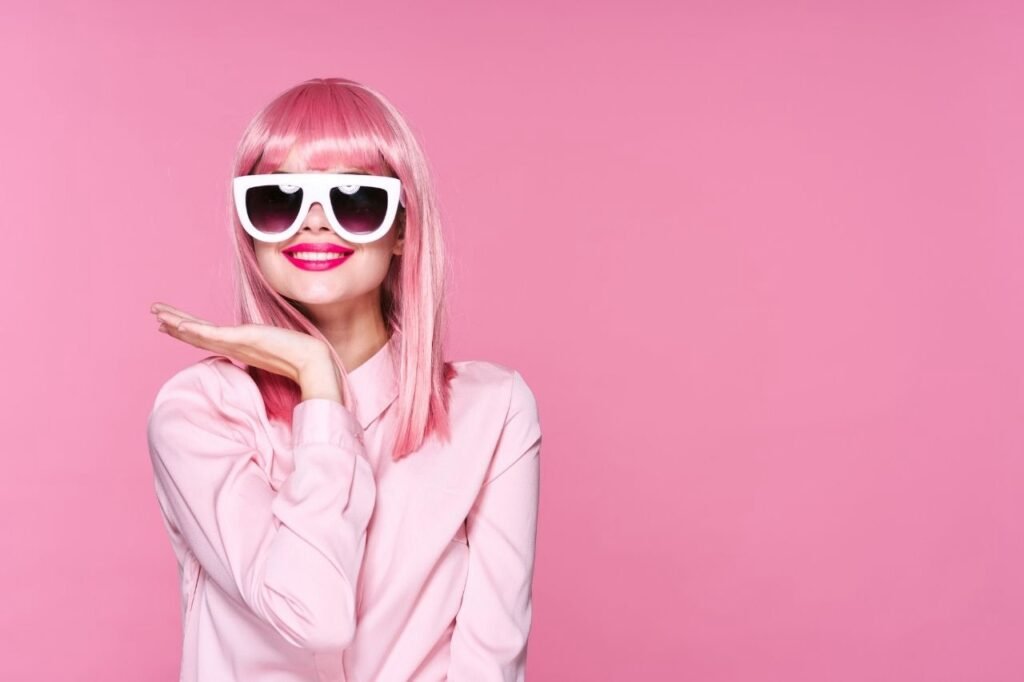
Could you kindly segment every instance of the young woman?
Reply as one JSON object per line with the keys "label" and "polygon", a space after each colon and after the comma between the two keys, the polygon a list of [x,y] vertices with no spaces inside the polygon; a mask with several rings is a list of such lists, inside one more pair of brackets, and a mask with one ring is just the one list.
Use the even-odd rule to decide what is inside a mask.
{"label": "young woman", "polygon": [[180,569],[183,633],[181,680],[208,682],[462,680],[468,682],[523,680],[531,621],[531,598],[538,506],[541,433],[535,396],[518,371],[481,359],[444,362],[444,283],[447,272],[440,220],[426,160],[408,125],[382,94],[348,79],[313,79],[284,92],[253,118],[239,145],[232,181],[238,324],[221,326],[164,303],[152,305],[161,331],[208,354],[180,370],[160,387],[147,424],[157,501]]}

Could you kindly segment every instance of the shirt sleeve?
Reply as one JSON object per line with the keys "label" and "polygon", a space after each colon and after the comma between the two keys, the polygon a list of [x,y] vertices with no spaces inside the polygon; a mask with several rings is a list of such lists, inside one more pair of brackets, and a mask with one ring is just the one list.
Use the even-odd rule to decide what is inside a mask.
{"label": "shirt sleeve", "polygon": [[302,400],[293,409],[292,437],[294,470],[275,491],[262,463],[270,460],[272,449],[258,411],[264,408],[254,382],[244,370],[228,362],[203,360],[178,372],[160,388],[148,421],[147,432],[156,490],[164,516],[218,587],[242,604],[294,646],[314,650],[344,650],[355,636],[356,587],[365,549],[366,531],[376,498],[375,480],[363,446],[361,427],[350,411],[337,401],[321,398]]}
{"label": "shirt sleeve", "polygon": [[532,589],[539,497],[539,460],[541,434],[538,410],[534,395],[517,371],[513,373],[510,408],[485,483],[467,518],[467,538],[469,546],[469,564],[467,580],[452,637],[448,680],[455,682],[520,682],[525,679],[527,645],[532,615]]}

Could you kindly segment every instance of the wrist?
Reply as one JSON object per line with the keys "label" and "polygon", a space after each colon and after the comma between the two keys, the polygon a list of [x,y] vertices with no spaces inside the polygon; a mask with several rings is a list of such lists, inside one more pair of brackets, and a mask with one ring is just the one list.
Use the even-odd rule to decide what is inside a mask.
{"label": "wrist", "polygon": [[342,402],[342,397],[334,366],[327,354],[309,359],[305,365],[300,369],[297,381],[301,390],[302,400],[314,398],[326,398]]}

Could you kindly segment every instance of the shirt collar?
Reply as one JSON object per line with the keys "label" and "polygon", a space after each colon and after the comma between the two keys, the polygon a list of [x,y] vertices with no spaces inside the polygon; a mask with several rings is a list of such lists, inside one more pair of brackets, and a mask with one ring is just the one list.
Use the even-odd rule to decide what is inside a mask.
{"label": "shirt collar", "polygon": [[398,373],[396,369],[401,345],[399,332],[393,332],[387,342],[373,355],[357,367],[347,373],[349,383],[355,398],[355,408],[354,413],[359,423],[365,430],[398,396]]}

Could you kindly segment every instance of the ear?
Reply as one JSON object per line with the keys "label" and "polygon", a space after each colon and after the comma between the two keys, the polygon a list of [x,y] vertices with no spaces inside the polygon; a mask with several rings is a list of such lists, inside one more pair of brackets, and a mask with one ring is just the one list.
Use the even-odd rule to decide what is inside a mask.
{"label": "ear", "polygon": [[393,254],[398,256],[402,255],[404,247],[404,234],[405,232],[404,225],[400,225],[398,232],[398,237],[395,242],[392,250]]}

